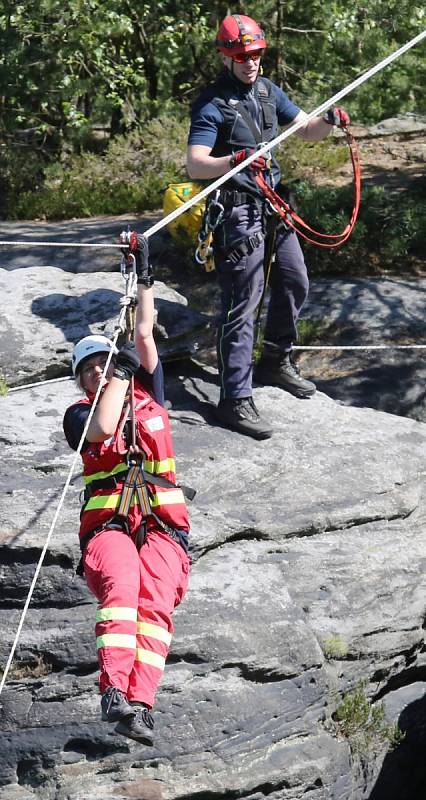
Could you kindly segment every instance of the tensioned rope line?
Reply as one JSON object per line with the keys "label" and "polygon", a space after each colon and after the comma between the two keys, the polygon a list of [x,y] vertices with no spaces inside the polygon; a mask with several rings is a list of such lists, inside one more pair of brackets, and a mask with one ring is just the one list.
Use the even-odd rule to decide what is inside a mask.
{"label": "tensioned rope line", "polygon": [[351,346],[337,345],[320,345],[316,346],[312,345],[311,346],[293,345],[291,349],[300,350],[338,350],[351,351],[353,350],[358,351],[363,350],[367,351],[374,350],[399,350],[422,349],[426,349],[426,344],[398,345],[382,345],[355,345]]}
{"label": "tensioned rope line", "polygon": [[[187,211],[194,205],[246,167],[261,155],[271,150],[302,127],[314,117],[319,116],[330,107],[361,85],[378,72],[398,58],[411,48],[421,42],[426,36],[426,29],[415,37],[365,72],[348,85],[312,111],[302,120],[281,133],[274,139],[262,146],[246,159],[231,169],[197,194],[145,231],[144,236],[148,238]],[[0,245],[7,245],[12,246],[26,244],[41,247],[51,246],[86,247],[98,248],[109,247],[123,247],[123,245],[115,244],[101,244],[67,243],[63,245],[53,242],[1,241]]]}
{"label": "tensioned rope line", "polygon": [[[293,350],[305,350],[303,351],[315,350],[356,351],[387,350],[407,350],[426,349],[426,344],[412,344],[406,345],[390,344],[388,345],[382,344],[376,345],[352,345],[348,346],[342,345],[293,345]],[[73,380],[72,376],[64,376],[14,387],[8,388],[6,394],[14,392],[20,391],[45,385]]]}
{"label": "tensioned rope line", "polygon": [[[306,351],[313,350],[357,351],[386,350],[418,350],[426,349],[426,344],[410,344],[406,345],[390,344],[378,344],[376,345],[305,345],[293,345],[293,350],[302,350]],[[64,376],[60,377],[21,385],[14,387],[8,388],[6,394],[33,388],[37,388],[46,385],[73,380],[72,376]]]}
{"label": "tensioned rope line", "polygon": [[7,245],[11,246],[18,245],[23,245],[35,247],[62,247],[85,248],[118,248],[122,249],[130,247],[126,244],[104,243],[66,243],[25,240],[14,240],[10,241],[6,240],[0,240],[0,245]]}
{"label": "tensioned rope line", "polygon": [[[102,389],[103,381],[111,361],[113,354],[113,349],[111,349],[108,355],[101,379],[76,451],[57,507],[41,553],[21,616],[12,646],[0,683],[0,697],[12,663],[19,638],[38,578],[41,568],[67,492],[70,485],[78,458],[86,436],[87,431],[93,416]],[[128,285],[126,295],[122,298],[123,302],[123,307],[120,313],[112,340],[114,347],[119,335],[123,331],[128,302],[133,296],[136,286],[136,277],[134,273],[133,276],[129,276]]]}

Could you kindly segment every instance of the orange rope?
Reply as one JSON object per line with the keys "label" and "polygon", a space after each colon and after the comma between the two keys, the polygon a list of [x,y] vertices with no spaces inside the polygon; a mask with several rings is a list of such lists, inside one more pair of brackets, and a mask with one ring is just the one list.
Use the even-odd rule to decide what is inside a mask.
{"label": "orange rope", "polygon": [[[311,227],[291,208],[289,204],[274,191],[267,183],[261,170],[258,171],[255,177],[257,183],[265,196],[269,201],[274,209],[292,229],[308,242],[319,247],[328,248],[334,248],[340,246],[347,241],[353,230],[359,213],[361,192],[361,167],[358,146],[353,136],[344,128],[350,152],[354,177],[354,204],[350,219],[344,230],[337,234],[327,234],[319,232]],[[307,231],[320,239],[328,241],[317,241],[303,231]]]}

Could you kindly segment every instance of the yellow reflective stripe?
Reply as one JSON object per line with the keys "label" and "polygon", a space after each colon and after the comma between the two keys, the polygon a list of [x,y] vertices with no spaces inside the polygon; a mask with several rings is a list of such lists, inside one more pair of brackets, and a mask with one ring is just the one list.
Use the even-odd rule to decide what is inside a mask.
{"label": "yellow reflective stripe", "polygon": [[114,620],[137,621],[137,610],[133,608],[123,607],[106,607],[104,608],[98,608],[96,615],[96,622],[100,622]]}
{"label": "yellow reflective stripe", "polygon": [[157,625],[151,623],[143,622],[137,622],[137,633],[148,637],[153,638],[164,643],[169,646],[171,642],[172,636],[167,630]]}
{"label": "yellow reflective stripe", "polygon": [[127,634],[104,634],[96,638],[96,645],[97,649],[104,647],[112,647],[136,649],[136,636]]}
{"label": "yellow reflective stripe", "polygon": [[163,460],[157,461],[158,460],[150,461],[144,461],[143,467],[145,471],[154,474],[169,472],[175,473],[176,470],[175,465],[175,458],[168,458]]}
{"label": "yellow reflective stripe", "polygon": [[[158,491],[153,494],[151,500],[151,506],[154,508],[159,506],[179,504],[185,504],[184,496],[181,489],[172,489],[174,490]],[[115,509],[120,505],[121,493],[108,495],[95,495],[89,499],[88,503],[85,505],[84,510],[87,511],[99,509]],[[131,501],[131,506],[135,506],[137,502],[136,496]]]}
{"label": "yellow reflective stripe", "polygon": [[120,463],[110,471],[102,471],[83,477],[84,483],[89,484],[95,480],[99,480],[113,476],[114,476],[122,472],[128,472],[128,465],[126,464]]}
{"label": "yellow reflective stripe", "polygon": [[165,667],[165,658],[158,654],[146,649],[140,648],[136,648],[136,661],[138,661],[155,667],[163,671]]}
{"label": "yellow reflective stripe", "polygon": [[152,507],[162,506],[166,505],[175,504],[185,504],[184,497],[181,489],[174,489],[176,490],[160,491],[154,492],[151,502]]}
{"label": "yellow reflective stripe", "polygon": [[[106,495],[96,495],[91,498],[83,509],[86,511],[105,508],[110,509],[114,509],[118,507],[120,502],[121,495],[119,492],[118,494]],[[133,506],[137,503],[136,499],[133,499],[131,505]]]}

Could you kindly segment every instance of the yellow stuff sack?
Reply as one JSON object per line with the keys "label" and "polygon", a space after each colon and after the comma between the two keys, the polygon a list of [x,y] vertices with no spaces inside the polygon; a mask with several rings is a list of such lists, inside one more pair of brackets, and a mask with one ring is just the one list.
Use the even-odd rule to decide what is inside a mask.
{"label": "yellow stuff sack", "polygon": [[[205,209],[205,199],[194,204],[191,208],[169,223],[167,227],[173,237],[178,238],[183,234],[188,236],[194,243],[198,241],[198,233],[200,229],[203,216]],[[163,216],[165,217],[200,192],[203,187],[196,183],[188,182],[184,183],[169,184],[164,194],[163,203]]]}

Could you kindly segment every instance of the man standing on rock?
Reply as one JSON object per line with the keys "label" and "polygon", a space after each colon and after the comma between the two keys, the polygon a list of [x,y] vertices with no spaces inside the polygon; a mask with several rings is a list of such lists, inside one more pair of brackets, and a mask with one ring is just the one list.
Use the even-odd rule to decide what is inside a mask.
{"label": "man standing on rock", "polygon": [[[217,352],[221,394],[216,413],[219,420],[228,427],[258,439],[268,438],[273,434],[270,424],[261,418],[252,398],[252,364],[254,313],[261,299],[264,285],[264,261],[266,226],[269,207],[255,179],[255,172],[261,170],[271,185],[279,189],[280,171],[277,161],[259,157],[245,169],[236,174],[221,188],[217,199],[224,207],[224,216],[214,232],[214,257],[221,293],[222,305],[217,337]],[[217,35],[215,45],[222,58],[224,69],[218,79],[204,91],[193,106],[187,153],[187,170],[192,179],[212,180],[221,176],[251,155],[260,144],[273,140],[277,136],[278,127],[305,120],[307,116],[279,87],[259,75],[261,58],[267,44],[264,33],[254,19],[241,14],[233,14],[224,18]],[[297,321],[308,292],[308,275],[297,234],[282,223],[277,228],[275,249],[276,255],[270,278],[271,293],[266,323],[263,353],[253,376],[257,382],[279,386],[300,398],[310,398],[316,391],[314,383],[301,377],[292,359],[292,346],[297,337]],[[323,140],[330,133],[332,125],[347,126],[350,122],[348,114],[340,107],[328,111],[325,117],[314,117],[296,131],[300,137],[309,141]]]}

